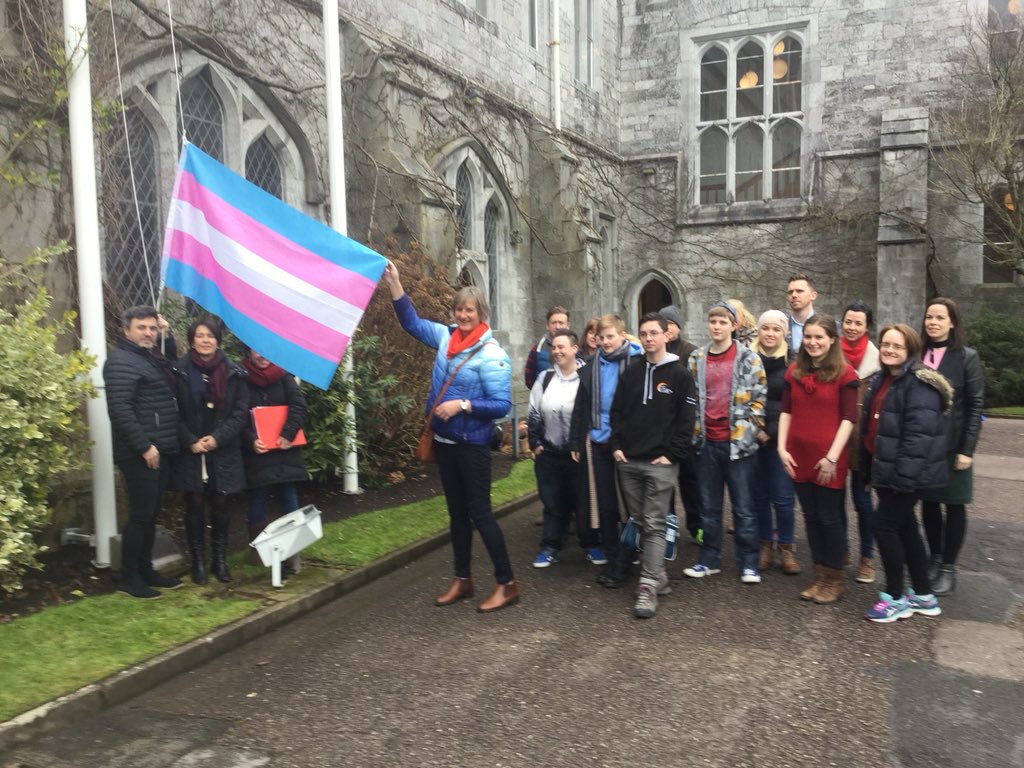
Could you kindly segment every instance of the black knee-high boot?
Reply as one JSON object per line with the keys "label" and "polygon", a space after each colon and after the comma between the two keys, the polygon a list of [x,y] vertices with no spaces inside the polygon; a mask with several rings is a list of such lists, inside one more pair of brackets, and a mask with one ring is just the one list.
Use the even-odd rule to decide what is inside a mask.
{"label": "black knee-high boot", "polygon": [[185,524],[186,537],[191,559],[191,577],[194,583],[201,585],[207,583],[207,576],[205,566],[205,526],[204,513],[202,501],[191,498],[192,494],[186,494],[185,507],[186,507]]}
{"label": "black knee-high boot", "polygon": [[230,518],[230,514],[224,503],[225,499],[218,499],[219,504],[212,510],[211,519],[212,526],[211,545],[212,554],[210,570],[218,580],[225,583],[231,581],[231,576],[226,563]]}

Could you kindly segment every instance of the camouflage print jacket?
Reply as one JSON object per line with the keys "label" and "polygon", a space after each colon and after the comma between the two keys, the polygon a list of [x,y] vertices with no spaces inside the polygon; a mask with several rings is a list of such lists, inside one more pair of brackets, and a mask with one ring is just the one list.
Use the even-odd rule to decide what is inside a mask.
{"label": "camouflage print jacket", "polygon": [[[742,344],[737,344],[732,379],[732,404],[730,410],[730,458],[734,460],[755,454],[758,448],[757,434],[764,424],[765,403],[767,391],[766,376],[759,355]],[[697,387],[699,399],[695,427],[694,444],[698,452],[703,449],[705,424],[707,345],[692,353],[689,359],[689,366]]]}

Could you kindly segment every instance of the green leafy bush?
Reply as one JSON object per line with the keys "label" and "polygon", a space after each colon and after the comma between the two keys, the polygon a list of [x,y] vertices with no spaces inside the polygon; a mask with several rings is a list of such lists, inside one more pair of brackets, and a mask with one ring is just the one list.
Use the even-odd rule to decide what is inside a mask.
{"label": "green leafy bush", "polygon": [[50,297],[34,269],[44,261],[47,254],[39,251],[27,267],[11,267],[0,258],[0,292],[5,298],[0,310],[0,591],[20,588],[20,575],[28,568],[37,567],[36,554],[40,551],[32,535],[47,526],[53,514],[47,502],[53,480],[67,471],[88,466],[87,437],[81,406],[93,393],[87,374],[95,360],[81,351],[57,352],[58,341],[74,332],[74,314],[69,312],[57,320],[49,316]]}
{"label": "green leafy bush", "polygon": [[968,344],[978,350],[985,376],[985,404],[986,408],[1024,405],[1024,327],[1019,318],[1006,314],[985,310],[967,322]]}

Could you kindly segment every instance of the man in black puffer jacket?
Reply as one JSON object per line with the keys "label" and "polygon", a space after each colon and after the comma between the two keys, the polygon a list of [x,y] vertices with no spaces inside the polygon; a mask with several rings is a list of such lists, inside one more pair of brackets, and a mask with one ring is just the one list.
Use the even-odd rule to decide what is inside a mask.
{"label": "man in black puffer jacket", "polygon": [[129,502],[129,518],[122,532],[122,564],[119,591],[138,598],[153,599],[161,597],[156,587],[172,589],[182,585],[180,580],[162,576],[153,568],[152,561],[156,517],[170,475],[171,455],[178,453],[178,411],[174,385],[174,375],[169,362],[154,349],[159,333],[157,310],[149,306],[135,306],[125,311],[123,318],[124,337],[110,354],[103,368],[108,411],[112,427],[114,459],[123,475]]}

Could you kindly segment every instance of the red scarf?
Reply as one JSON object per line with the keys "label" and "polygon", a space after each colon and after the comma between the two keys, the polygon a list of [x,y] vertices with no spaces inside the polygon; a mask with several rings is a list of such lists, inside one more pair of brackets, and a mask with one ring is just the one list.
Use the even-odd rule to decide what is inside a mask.
{"label": "red scarf", "polygon": [[451,359],[460,353],[469,349],[475,345],[490,328],[486,323],[480,322],[469,334],[465,334],[459,329],[455,329],[451,334],[447,351],[447,358]]}
{"label": "red scarf", "polygon": [[254,365],[249,357],[245,357],[242,362],[243,365],[249,373],[248,380],[258,388],[266,388],[278,381],[286,375],[286,371],[278,366],[271,363],[265,368],[260,368]]}
{"label": "red scarf", "polygon": [[855,344],[851,345],[845,336],[841,336],[840,340],[843,353],[849,363],[855,370],[859,369],[865,355],[869,339],[866,332]]}

